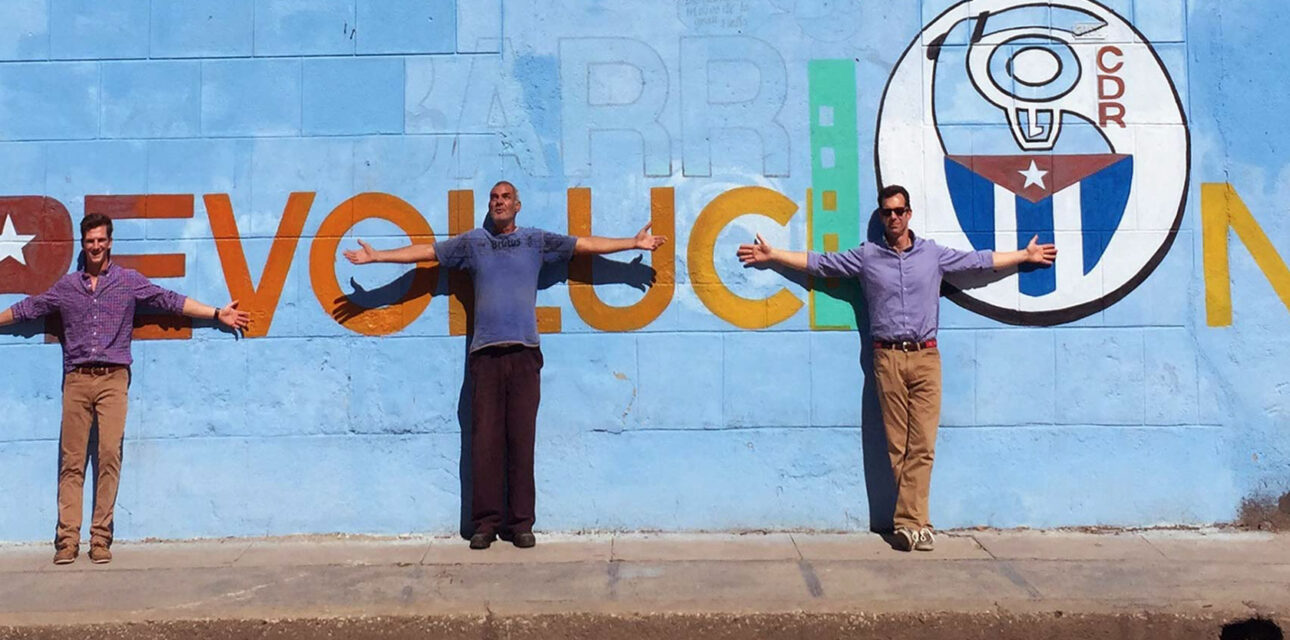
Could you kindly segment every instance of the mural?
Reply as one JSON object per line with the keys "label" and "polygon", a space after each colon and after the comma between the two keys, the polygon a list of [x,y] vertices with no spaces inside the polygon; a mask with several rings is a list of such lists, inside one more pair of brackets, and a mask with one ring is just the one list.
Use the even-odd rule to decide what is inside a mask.
{"label": "mural", "polygon": [[[977,288],[959,279],[953,300],[998,320],[1021,324],[1055,324],[1075,320],[1108,307],[1144,281],[1170,248],[1183,216],[1188,178],[1189,145],[1183,108],[1168,73],[1148,42],[1122,17],[1094,2],[1030,3],[1007,1],[956,4],[927,26],[906,52],[887,87],[875,153],[882,181],[906,184],[925,197],[923,227],[951,245],[1008,251],[1024,246],[1032,235],[1057,244],[1061,256],[1053,269],[1031,269]],[[933,126],[885,107],[921,103]],[[946,46],[957,33],[969,43],[964,47]],[[927,149],[941,149],[943,160],[925,155]]]}
{"label": "mural", "polygon": [[[895,6],[863,0],[678,0],[672,4],[558,1],[538,12],[496,0],[378,0],[67,3],[27,0],[0,7],[10,31],[0,44],[0,309],[77,268],[75,223],[88,212],[117,219],[114,260],[208,303],[237,299],[253,319],[244,341],[187,318],[139,316],[119,534],[128,537],[455,530],[459,519],[464,341],[472,305],[467,277],[426,265],[353,270],[339,255],[362,237],[379,248],[436,241],[479,225],[483,195],[498,178],[515,182],[525,204],[518,223],[575,234],[630,235],[647,220],[671,241],[652,255],[583,260],[544,275],[537,313],[547,359],[538,442],[539,526],[554,529],[867,528],[884,502],[881,435],[868,381],[865,314],[854,284],[741,269],[733,249],[760,231],[777,247],[840,251],[872,238],[870,215],[878,185],[898,182],[911,190],[915,232],[954,247],[1013,250],[1035,235],[1060,247],[1056,267],[951,280],[941,312],[946,389],[933,509],[943,526],[1141,525],[1232,520],[1243,497],[1290,492],[1284,371],[1274,365],[1290,312],[1282,132],[1246,133],[1246,123],[1274,121],[1290,104],[1234,97],[1290,70],[1233,63],[1251,46],[1288,48],[1266,30],[1282,12],[1273,0],[1258,0],[1238,17],[1199,0],[927,0]],[[0,331],[0,399],[14,425],[0,431],[0,486],[32,489],[0,493],[0,540],[43,540],[51,514],[58,403],[57,321]],[[248,384],[231,388],[200,365],[214,356],[246,369]],[[1110,504],[1130,477],[1135,494]]]}

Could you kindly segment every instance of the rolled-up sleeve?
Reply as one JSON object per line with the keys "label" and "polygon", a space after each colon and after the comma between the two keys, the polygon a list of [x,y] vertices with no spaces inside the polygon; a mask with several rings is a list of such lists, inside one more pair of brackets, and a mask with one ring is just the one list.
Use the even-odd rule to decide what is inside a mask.
{"label": "rolled-up sleeve", "polygon": [[989,269],[993,267],[993,250],[965,251],[942,246],[938,244],[939,256],[939,262],[942,273],[952,273],[964,271]]}
{"label": "rolled-up sleeve", "polygon": [[823,277],[858,277],[862,272],[863,266],[862,247],[857,247],[847,251],[830,253],[808,252],[807,257],[807,273],[814,276]]}
{"label": "rolled-up sleeve", "polygon": [[188,297],[154,284],[142,275],[133,274],[131,287],[136,303],[145,305],[154,309],[174,314],[182,314],[184,303]]}
{"label": "rolled-up sleeve", "polygon": [[60,282],[41,294],[30,296],[13,305],[14,321],[24,322],[36,319],[57,311],[59,307],[59,290]]}

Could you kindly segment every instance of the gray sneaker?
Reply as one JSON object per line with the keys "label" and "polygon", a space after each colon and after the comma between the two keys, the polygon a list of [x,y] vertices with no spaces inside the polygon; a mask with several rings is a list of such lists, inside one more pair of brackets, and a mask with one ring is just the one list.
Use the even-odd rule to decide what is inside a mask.
{"label": "gray sneaker", "polygon": [[913,548],[920,551],[930,551],[934,550],[935,542],[934,536],[930,528],[924,527],[917,532],[917,539]]}
{"label": "gray sneaker", "polygon": [[897,550],[906,551],[911,551],[920,539],[919,533],[905,528],[897,528],[894,533],[894,545]]}

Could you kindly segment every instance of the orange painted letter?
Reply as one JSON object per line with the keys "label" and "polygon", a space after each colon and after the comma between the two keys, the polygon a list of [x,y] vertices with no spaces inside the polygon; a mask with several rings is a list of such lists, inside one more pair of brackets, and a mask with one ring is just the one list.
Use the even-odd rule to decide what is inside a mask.
{"label": "orange painted letter", "polygon": [[239,308],[248,312],[251,317],[250,326],[243,334],[248,337],[261,337],[267,335],[286,280],[300,236],[315,196],[314,192],[298,192],[290,194],[277,231],[273,239],[258,288],[252,283],[250,272],[230,200],[228,194],[208,194],[203,197],[231,300],[239,300]]}
{"label": "orange painted letter", "polygon": [[405,201],[390,194],[370,192],[359,194],[339,205],[324,219],[310,249],[310,275],[314,292],[323,310],[344,327],[360,334],[375,336],[394,334],[410,325],[428,306],[438,279],[438,267],[428,268],[429,263],[417,263],[409,289],[403,297],[391,305],[377,308],[365,308],[349,299],[342,291],[335,273],[336,256],[342,236],[357,223],[370,218],[379,218],[395,224],[407,235],[413,244],[433,244],[433,230],[417,210]]}
{"label": "orange painted letter", "polygon": [[[648,325],[660,316],[670,303],[675,289],[675,227],[674,189],[667,187],[651,189],[651,213],[652,233],[666,237],[670,241],[652,253],[651,262],[656,274],[655,282],[640,301],[628,307],[616,307],[605,304],[598,297],[592,284],[592,260],[590,256],[578,256],[571,261],[569,267],[570,284],[569,291],[572,302],[579,315],[589,326],[602,331],[632,331]],[[582,237],[591,234],[591,190],[586,188],[574,188],[567,191],[569,234]]]}

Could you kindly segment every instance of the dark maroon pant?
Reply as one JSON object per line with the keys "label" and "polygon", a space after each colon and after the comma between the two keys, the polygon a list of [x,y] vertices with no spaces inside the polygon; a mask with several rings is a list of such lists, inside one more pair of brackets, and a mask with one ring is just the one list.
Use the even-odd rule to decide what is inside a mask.
{"label": "dark maroon pant", "polygon": [[518,345],[483,348],[469,355],[469,370],[473,388],[472,403],[472,517],[476,533],[512,534],[531,531],[535,517],[534,451],[536,417],[540,399],[540,372],[544,360],[539,348]]}

